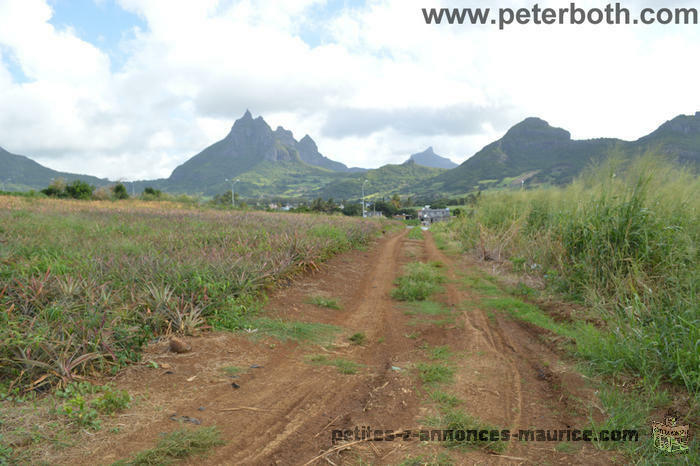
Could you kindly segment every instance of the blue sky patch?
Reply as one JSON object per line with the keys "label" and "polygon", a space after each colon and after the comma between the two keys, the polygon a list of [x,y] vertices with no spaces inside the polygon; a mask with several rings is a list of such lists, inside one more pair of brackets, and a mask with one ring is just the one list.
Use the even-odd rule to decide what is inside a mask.
{"label": "blue sky patch", "polygon": [[81,39],[94,45],[109,55],[113,70],[121,69],[128,56],[120,48],[120,43],[123,38],[132,36],[135,26],[142,30],[147,30],[147,23],[137,15],[123,9],[113,0],[51,0],[50,4],[54,12],[50,22],[55,27],[60,30],[70,27],[75,31],[75,35]]}

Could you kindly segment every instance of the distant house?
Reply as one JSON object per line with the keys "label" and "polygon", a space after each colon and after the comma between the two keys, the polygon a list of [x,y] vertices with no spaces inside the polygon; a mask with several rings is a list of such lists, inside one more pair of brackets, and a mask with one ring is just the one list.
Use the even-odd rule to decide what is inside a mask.
{"label": "distant house", "polygon": [[418,212],[418,216],[419,220],[424,224],[428,225],[436,222],[448,220],[452,217],[449,208],[441,209],[431,209],[430,206],[426,206]]}
{"label": "distant house", "polygon": [[365,212],[365,217],[373,217],[377,218],[384,217],[383,213],[380,211],[369,211]]}

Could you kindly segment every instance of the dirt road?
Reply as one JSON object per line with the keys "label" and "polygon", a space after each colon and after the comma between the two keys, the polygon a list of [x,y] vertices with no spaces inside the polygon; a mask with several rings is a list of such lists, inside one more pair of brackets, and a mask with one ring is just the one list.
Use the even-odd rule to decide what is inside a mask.
{"label": "dirt road", "polygon": [[[456,372],[447,390],[463,401],[459,408],[485,423],[516,431],[523,428],[558,429],[587,425],[585,405],[596,402],[584,379],[537,338],[539,332],[500,315],[489,315],[475,305],[474,291],[463,283],[462,274],[475,266],[458,257],[447,256],[437,249],[429,232],[422,241],[408,239],[406,231],[382,239],[366,251],[356,251],[332,259],[318,272],[300,278],[273,294],[266,308],[269,316],[286,320],[330,324],[340,328],[333,345],[310,344],[244,334],[216,333],[189,339],[194,351],[179,355],[168,352],[166,342],[150,347],[144,359],[156,362],[159,368],[144,365],[127,369],[113,381],[139,400],[125,413],[108,422],[98,433],[87,436],[79,447],[67,449],[51,461],[67,464],[108,464],[155,445],[160,433],[174,430],[179,424],[171,419],[172,415],[193,417],[203,425],[218,425],[226,444],[211,451],[206,458],[193,458],[184,464],[348,464],[398,464],[410,458],[433,458],[447,453],[455,464],[609,464],[614,457],[587,444],[564,449],[551,442],[508,442],[506,449],[495,453],[478,448],[467,450],[447,448],[440,442],[400,441],[355,443],[342,449],[332,443],[332,430],[369,426],[373,429],[421,429],[436,411],[413,368],[426,359],[426,347],[448,346]],[[441,261],[447,280],[436,300],[451,310],[451,317],[442,321],[417,319],[389,295],[403,264],[414,261]],[[358,364],[355,374],[343,374],[335,367],[309,361],[320,354],[328,360],[340,359]],[[328,309],[309,303],[309,296],[332,296],[342,304],[342,309]],[[363,344],[352,344],[347,337],[357,333],[366,335]],[[229,366],[243,369],[234,380],[224,371]]]}

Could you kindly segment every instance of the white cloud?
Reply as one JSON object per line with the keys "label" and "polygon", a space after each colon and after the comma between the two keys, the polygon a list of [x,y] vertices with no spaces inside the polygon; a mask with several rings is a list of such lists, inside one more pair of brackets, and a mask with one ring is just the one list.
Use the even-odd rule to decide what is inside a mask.
{"label": "white cloud", "polygon": [[[246,108],[263,115],[273,128],[281,124],[299,136],[310,133],[324,154],[352,166],[377,166],[400,161],[432,144],[437,153],[461,162],[524,117],[537,115],[572,132],[573,137],[617,136],[634,140],[679,113],[693,113],[700,108],[700,88],[695,84],[700,73],[700,33],[695,26],[508,26],[503,32],[492,26],[425,25],[420,8],[455,3],[419,0],[370,0],[365,7],[350,7],[331,15],[325,23],[312,23],[312,12],[324,7],[325,0],[272,1],[232,0],[118,0],[122,7],[142,17],[149,28],[134,33],[120,45],[127,58],[121,70],[112,70],[109,56],[96,45],[80,40],[71,29],[58,30],[49,23],[53,11],[45,0],[0,0],[0,147],[32,156],[54,168],[117,178],[165,177],[180,163],[223,136]],[[7,66],[15,58],[30,82],[13,82]],[[320,35],[320,44],[309,45],[300,38],[309,27]],[[628,9],[665,5],[661,2],[629,1]],[[498,6],[522,6],[522,2],[502,0]],[[493,6],[493,2],[478,0],[468,6]],[[592,1],[578,1],[579,6],[600,4]],[[539,2],[559,6],[563,2]]]}

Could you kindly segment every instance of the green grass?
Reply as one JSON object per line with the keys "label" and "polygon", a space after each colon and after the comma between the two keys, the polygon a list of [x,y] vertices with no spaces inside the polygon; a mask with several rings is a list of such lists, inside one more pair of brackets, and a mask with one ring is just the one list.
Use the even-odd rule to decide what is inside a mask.
{"label": "green grass", "polygon": [[498,296],[504,294],[500,287],[482,276],[468,275],[461,280],[466,290],[475,290],[479,295],[492,296]]}
{"label": "green grass", "polygon": [[451,358],[453,354],[448,346],[444,345],[445,346],[438,346],[430,348],[425,348],[429,358],[433,360],[447,360]]}
{"label": "green grass", "polygon": [[334,335],[342,330],[339,327],[327,324],[311,322],[289,321],[264,317],[250,319],[249,328],[258,330],[250,335],[267,335],[272,336],[282,341],[291,340],[321,344],[328,344],[332,342]]}
{"label": "green grass", "polygon": [[[603,449],[620,449],[628,454],[633,458],[638,458],[642,464],[700,464],[700,441],[694,436],[690,443],[690,451],[686,454],[673,457],[669,457],[654,446],[651,440],[651,433],[650,420],[659,407],[669,406],[671,402],[669,394],[659,385],[658,380],[643,384],[641,388],[633,392],[625,393],[613,386],[601,386],[599,393],[600,403],[609,415],[607,419],[601,423],[591,419],[589,427],[595,432],[602,430],[625,429],[637,429],[640,433],[639,442],[597,442],[595,447]],[[679,419],[678,425],[688,423],[688,419]],[[698,428],[694,425],[691,430]]]}
{"label": "green grass", "polygon": [[194,429],[180,429],[163,435],[154,448],[142,451],[134,455],[131,459],[114,463],[115,466],[142,466],[170,464],[174,462],[194,456],[204,455],[213,448],[224,444],[217,426]]}
{"label": "green grass", "polygon": [[311,296],[308,300],[308,302],[317,306],[331,309],[340,310],[341,306],[336,298],[331,298],[315,295],[317,296]]}
{"label": "green grass", "polygon": [[408,238],[412,240],[421,240],[421,242],[424,238],[424,235],[422,229],[418,226],[414,226],[416,227],[411,228],[408,234]]}
{"label": "green grass", "polygon": [[313,355],[306,358],[312,364],[332,366],[336,367],[339,373],[348,375],[355,374],[361,366],[361,365],[352,361],[342,358],[330,358],[324,355]]}
{"label": "green grass", "polygon": [[408,263],[404,268],[404,275],[400,276],[396,281],[397,286],[392,292],[392,298],[402,301],[423,301],[440,290],[440,284],[446,280],[436,266],[419,262]]}
{"label": "green grass", "polygon": [[432,363],[418,363],[416,366],[420,380],[425,384],[432,384],[449,383],[453,382],[454,378],[455,369],[444,364]]}
{"label": "green grass", "polygon": [[440,389],[435,388],[429,392],[429,396],[430,400],[436,403],[439,407],[444,408],[446,407],[451,408],[455,407],[462,403],[462,400],[455,396]]}
{"label": "green grass", "polygon": [[[460,430],[465,432],[486,430],[490,432],[494,430],[501,431],[501,429],[482,422],[478,419],[457,408],[446,406],[440,408],[440,415],[426,419],[426,421],[430,426],[442,429],[454,430],[455,431]],[[497,453],[505,451],[507,446],[505,442],[501,441],[482,441],[469,435],[462,441],[454,440],[446,442],[445,446],[452,448],[467,449],[480,448]]]}
{"label": "green grass", "polygon": [[496,297],[486,298],[481,301],[481,306],[488,310],[490,309],[503,311],[518,319],[522,320],[546,329],[560,335],[575,338],[574,331],[571,326],[556,322],[553,318],[534,305],[523,301],[517,298],[508,296]]}

